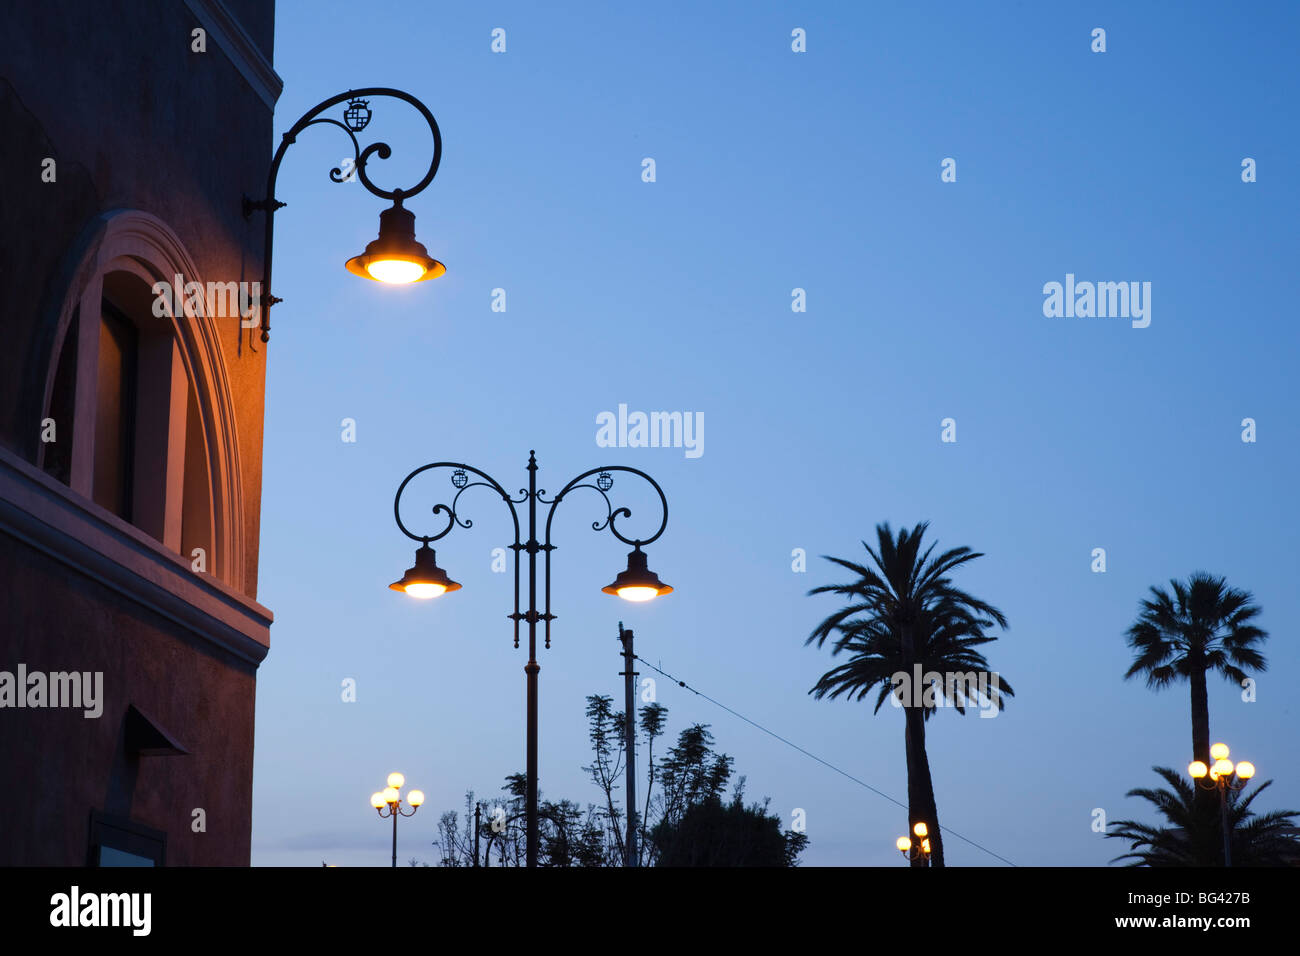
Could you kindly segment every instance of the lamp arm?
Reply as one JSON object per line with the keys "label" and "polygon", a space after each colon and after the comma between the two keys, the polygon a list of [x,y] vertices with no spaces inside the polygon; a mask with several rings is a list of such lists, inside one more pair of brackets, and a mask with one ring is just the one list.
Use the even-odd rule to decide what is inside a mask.
{"label": "lamp arm", "polygon": [[[323,124],[338,126],[347,133],[352,142],[354,167],[358,179],[369,192],[381,198],[397,201],[418,194],[431,183],[440,165],[442,146],[440,130],[431,112],[420,100],[406,92],[390,88],[362,88],[341,93],[322,102],[304,114],[283,137],[270,165],[265,198],[256,201],[243,197],[243,215],[248,219],[255,210],[265,211],[263,277],[259,304],[261,336],[263,343],[269,341],[271,306],[283,300],[271,294],[274,213],[286,204],[275,199],[275,189],[281,162],[288,148],[308,126]],[[347,100],[381,96],[400,99],[414,106],[428,123],[433,136],[434,149],[430,165],[424,177],[413,188],[385,190],[375,185],[367,173],[367,162],[374,153],[386,161],[392,153],[387,143],[375,142],[361,150],[352,128],[334,119],[319,117],[323,111]],[[336,183],[346,181],[340,167],[330,169],[330,179]]]}
{"label": "lamp arm", "polygon": [[[575,477],[549,502],[539,496],[539,500],[549,505],[545,529],[545,539],[542,549],[545,555],[544,577],[545,606],[544,611],[546,647],[550,646],[551,602],[551,553],[554,549],[551,540],[551,527],[556,508],[569,492],[583,487],[597,492],[605,501],[607,512],[605,519],[591,522],[593,531],[608,530],[615,538],[638,549],[643,545],[650,544],[661,537],[666,528],[668,517],[668,506],[666,497],[660,485],[650,476],[644,472],[628,466],[608,465],[589,470]],[[632,474],[643,479],[653,487],[661,501],[662,517],[659,527],[650,537],[643,539],[630,539],[621,534],[616,525],[617,517],[631,517],[632,511],[627,507],[614,508],[607,493],[613,482],[608,473],[616,471]],[[604,489],[598,484],[589,484],[586,479],[596,474],[610,481]]]}
{"label": "lamp arm", "polygon": [[[515,552],[514,569],[514,641],[517,648],[519,639],[519,623],[523,616],[520,611],[520,563],[518,556],[523,547],[520,538],[520,521],[516,505],[527,500],[527,492],[522,490],[523,497],[514,500],[497,481],[485,472],[467,464],[455,462],[435,462],[417,468],[404,479],[397,490],[394,501],[394,517],[399,528],[407,537],[427,545],[442,538],[457,525],[467,529],[473,526],[473,519],[461,519],[456,509],[460,495],[472,487],[488,487],[495,491],[509,508],[514,527],[514,539],[511,549]],[[453,468],[458,472],[473,473],[484,480],[456,485],[457,491],[450,504],[436,503],[431,511],[435,515],[446,513],[447,525],[435,535],[420,535],[411,531],[401,519],[400,502],[407,485],[418,475],[437,468]],[[453,473],[454,485],[457,476]]]}

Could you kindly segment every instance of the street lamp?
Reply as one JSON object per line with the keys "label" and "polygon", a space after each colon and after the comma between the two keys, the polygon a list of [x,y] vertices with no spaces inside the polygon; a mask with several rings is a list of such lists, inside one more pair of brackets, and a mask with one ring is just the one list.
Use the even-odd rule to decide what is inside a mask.
{"label": "street lamp", "polygon": [[397,820],[399,816],[409,817],[414,815],[425,800],[425,794],[419,790],[411,790],[407,797],[410,813],[403,811],[400,790],[405,782],[404,775],[399,772],[392,772],[387,779],[387,786],[384,790],[375,792],[370,799],[371,806],[376,809],[380,818],[393,817],[392,866],[397,867]]}
{"label": "street lamp", "polygon": [[[545,624],[545,647],[550,648],[550,626],[554,616],[550,607],[551,525],[557,507],[572,490],[591,489],[602,497],[608,510],[604,519],[592,522],[593,531],[607,530],[620,541],[632,547],[627,566],[603,592],[641,603],[674,590],[649,569],[642,547],[656,541],[664,532],[668,518],[667,499],[657,482],[641,470],[624,466],[606,466],[586,471],[570,481],[549,501],[536,482],[537,464],[534,452],[530,451],[528,489],[520,489],[520,499],[512,498],[498,481],[477,468],[458,462],[435,462],[418,468],[403,479],[393,502],[397,526],[407,537],[419,542],[414,566],[389,588],[419,598],[432,598],[460,588],[437,564],[430,543],[444,537],[455,526],[472,527],[472,519],[462,519],[457,509],[460,496],[469,488],[484,487],[493,490],[509,508],[514,524],[514,611],[509,617],[514,621],[514,646],[518,649],[520,621],[528,623],[529,660],[525,667],[527,686],[527,757],[526,790],[527,866],[536,867],[538,848],[538,674],[541,669],[536,659],[536,631],[539,620]],[[413,479],[424,472],[441,468],[453,469],[450,482],[456,490],[450,504],[438,503],[432,509],[433,515],[446,514],[446,526],[433,535],[414,534],[403,522],[400,509],[402,494]],[[625,472],[646,480],[658,495],[663,515],[657,530],[647,538],[628,538],[617,527],[617,519],[632,517],[628,507],[614,508],[608,494],[614,483],[613,472]],[[528,608],[521,612],[519,552],[528,554]],[[544,554],[544,611],[538,612],[537,554]],[[538,542],[538,503],[549,506],[545,521],[544,542]],[[528,537],[522,542],[520,517],[516,505],[528,505]]]}
{"label": "street lamp", "polygon": [[908,859],[909,863],[915,863],[919,860],[923,861],[918,865],[925,866],[930,866],[931,847],[928,837],[928,826],[923,822],[917,822],[913,829],[914,839],[906,836],[900,836],[896,841],[896,848]]}
{"label": "street lamp", "polygon": [[[440,163],[442,147],[440,129],[428,108],[411,94],[391,88],[366,88],[335,95],[308,111],[285,133],[272,161],[268,176],[266,197],[256,201],[243,196],[243,213],[246,219],[259,210],[266,213],[264,251],[265,261],[261,286],[260,321],[262,342],[269,341],[271,306],[283,300],[271,294],[274,213],[286,204],[275,199],[276,180],[285,152],[303,130],[312,125],[333,125],[343,130],[353,142],[352,168],[346,174],[337,166],[328,173],[334,183],[350,181],[354,175],[371,194],[394,202],[392,206],[381,213],[378,238],[369,243],[362,253],[348,260],[344,266],[355,275],[387,283],[404,284],[436,278],[446,272],[444,264],[429,256],[425,247],[414,238],[414,216],[402,203],[420,192],[432,182]],[[367,127],[372,115],[367,97],[393,97],[415,106],[428,124],[433,136],[433,156],[424,178],[410,189],[383,190],[370,181],[366,164],[374,153],[386,160],[392,155],[390,145],[378,141],[362,149],[355,134]],[[347,100],[342,121],[320,114]]]}
{"label": "street lamp", "polygon": [[1230,751],[1226,744],[1216,742],[1209,751],[1214,763],[1208,766],[1204,762],[1197,760],[1189,764],[1188,771],[1197,787],[1207,791],[1218,790],[1220,802],[1221,827],[1223,835],[1224,867],[1231,867],[1230,833],[1227,809],[1227,794],[1229,790],[1240,791],[1248,785],[1248,781],[1255,775],[1256,769],[1252,762],[1244,761],[1234,764],[1229,758]]}

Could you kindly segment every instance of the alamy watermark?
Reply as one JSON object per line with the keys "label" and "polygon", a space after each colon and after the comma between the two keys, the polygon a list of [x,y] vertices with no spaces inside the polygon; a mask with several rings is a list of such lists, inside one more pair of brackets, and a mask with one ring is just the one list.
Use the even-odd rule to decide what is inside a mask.
{"label": "alamy watermark", "polygon": [[660,411],[650,412],[633,411],[629,413],[626,404],[619,404],[618,412],[602,411],[596,417],[596,444],[601,448],[614,447],[662,447],[685,448],[685,458],[692,459],[701,457],[703,453],[703,412]]}
{"label": "alamy watermark", "polygon": [[254,328],[260,323],[259,311],[262,298],[260,281],[246,282],[209,282],[205,285],[195,281],[185,282],[183,275],[175,273],[172,284],[162,281],[155,282],[151,288],[155,298],[152,310],[155,317],[177,316],[187,312],[195,316],[216,318],[239,317],[243,328]]}
{"label": "alamy watermark", "polygon": [[922,673],[922,664],[915,663],[912,675],[900,670],[891,675],[890,703],[897,708],[906,707],[929,708],[948,706],[978,707],[981,718],[996,718],[1000,710],[1001,684],[998,672],[973,671],[940,673],[932,671]]}
{"label": "alamy watermark", "polygon": [[90,719],[99,718],[103,710],[103,672],[56,672],[28,671],[25,663],[19,663],[15,672],[0,669],[0,708],[79,708],[84,710],[83,717]]}
{"label": "alamy watermark", "polygon": [[1045,317],[1066,317],[1131,318],[1132,328],[1147,328],[1151,322],[1151,282],[1075,281],[1074,273],[1066,273],[1064,284],[1053,281],[1045,283],[1042,290],[1044,295],[1043,313]]}

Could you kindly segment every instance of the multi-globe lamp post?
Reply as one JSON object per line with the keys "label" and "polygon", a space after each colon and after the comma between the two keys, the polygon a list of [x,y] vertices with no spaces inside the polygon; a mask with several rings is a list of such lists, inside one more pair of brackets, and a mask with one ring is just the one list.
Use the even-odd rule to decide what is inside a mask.
{"label": "multi-globe lamp post", "polygon": [[1231,832],[1229,827],[1227,794],[1229,790],[1239,791],[1245,788],[1256,771],[1254,764],[1248,761],[1233,762],[1229,757],[1230,751],[1226,744],[1216,743],[1209,749],[1213,763],[1209,765],[1198,760],[1189,764],[1188,771],[1197,787],[1209,791],[1217,791],[1219,795],[1221,827],[1223,836],[1224,867],[1231,867]]}
{"label": "multi-globe lamp post", "polygon": [[917,822],[913,828],[914,838],[900,836],[895,843],[896,847],[912,865],[929,866],[931,851],[927,825],[923,822]]}
{"label": "multi-globe lamp post", "polygon": [[[538,699],[537,624],[544,621],[545,647],[550,648],[552,614],[550,592],[552,540],[551,529],[556,508],[569,494],[580,489],[595,491],[603,500],[607,510],[603,520],[592,521],[592,531],[608,531],[618,540],[632,547],[626,566],[602,591],[629,601],[645,602],[673,591],[650,568],[643,547],[653,543],[665,532],[668,516],[667,499],[657,482],[644,472],[627,466],[609,465],[587,471],[570,480],[552,499],[545,499],[546,490],[537,488],[537,462],[533,451],[528,462],[529,484],[514,499],[498,481],[479,469],[459,462],[435,462],[416,469],[401,482],[394,500],[395,523],[406,536],[419,543],[413,566],[389,588],[417,598],[430,599],[462,588],[439,567],[431,543],[442,538],[456,526],[471,528],[473,519],[463,518],[457,509],[461,494],[474,487],[486,487],[505,503],[513,519],[514,535],[514,611],[507,616],[514,621],[514,647],[519,647],[520,622],[527,622],[529,659],[525,667],[527,687],[526,857],[529,868],[538,865]],[[435,469],[452,469],[450,480],[456,492],[450,503],[438,503],[432,507],[432,515],[445,515],[446,525],[432,534],[417,534],[408,528],[401,515],[401,497],[414,477]],[[617,519],[632,517],[629,507],[615,508],[609,497],[616,473],[630,474],[648,482],[658,497],[663,516],[656,531],[645,538],[626,537],[619,529]],[[528,555],[527,610],[521,610],[521,551]],[[543,610],[538,607],[538,554],[544,555]],[[521,540],[521,520],[516,506],[527,503],[527,540]],[[548,505],[542,541],[538,540],[538,504]]]}
{"label": "multi-globe lamp post", "polygon": [[384,790],[375,792],[370,799],[371,806],[376,809],[380,818],[391,817],[393,821],[392,846],[392,867],[397,867],[397,821],[399,817],[412,817],[425,800],[425,794],[419,790],[410,790],[405,801],[410,808],[410,812],[403,811],[403,803],[400,791],[405,783],[404,775],[399,772],[392,772],[387,779],[387,786]]}

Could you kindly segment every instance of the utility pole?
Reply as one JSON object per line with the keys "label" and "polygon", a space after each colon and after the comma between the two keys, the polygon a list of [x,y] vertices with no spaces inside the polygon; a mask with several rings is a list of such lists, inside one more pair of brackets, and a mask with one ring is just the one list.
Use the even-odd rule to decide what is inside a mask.
{"label": "utility pole", "polygon": [[626,782],[628,810],[627,815],[627,832],[625,844],[625,867],[637,867],[639,858],[636,835],[637,817],[635,755],[635,724],[634,685],[637,674],[634,670],[633,631],[624,629],[621,620],[619,626],[619,638],[623,647],[622,655],[625,660],[625,670],[621,672],[625,679],[625,748],[627,757]]}

